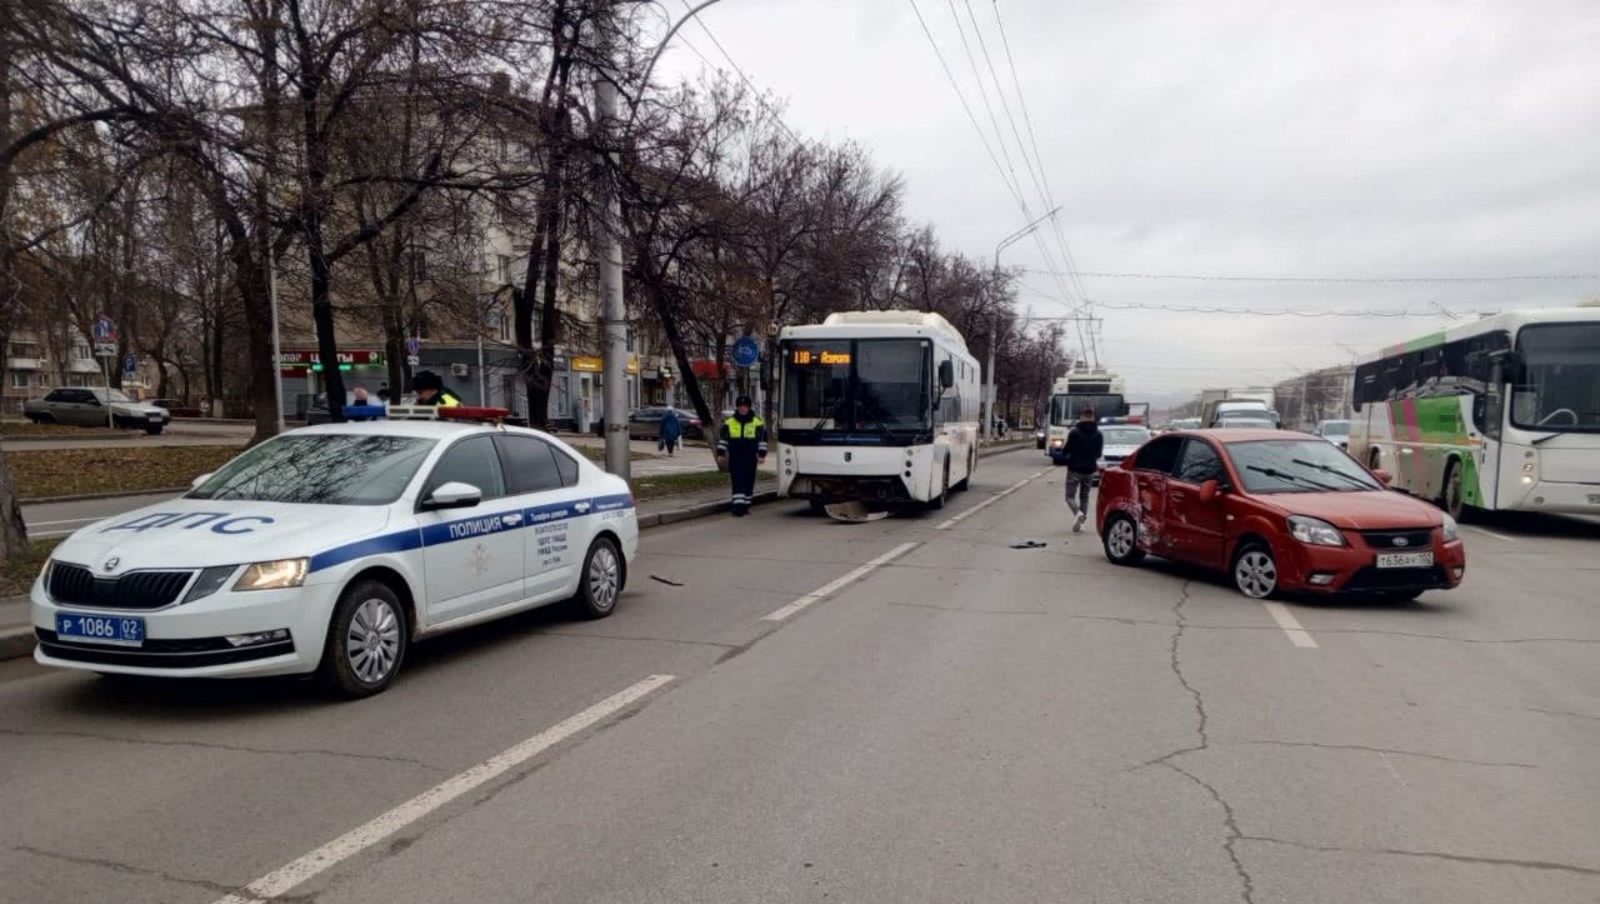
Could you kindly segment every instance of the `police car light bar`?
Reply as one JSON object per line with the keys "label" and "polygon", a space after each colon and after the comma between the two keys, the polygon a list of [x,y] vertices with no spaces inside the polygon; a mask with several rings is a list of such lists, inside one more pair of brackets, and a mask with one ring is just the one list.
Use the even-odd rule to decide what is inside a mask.
{"label": "police car light bar", "polygon": [[[510,416],[511,412],[507,409],[477,406],[452,406],[446,407],[419,405],[390,405],[387,409],[387,418],[391,420],[437,420],[470,421],[497,423]],[[352,414],[351,409],[347,407],[347,414]],[[384,409],[378,408],[381,417]]]}

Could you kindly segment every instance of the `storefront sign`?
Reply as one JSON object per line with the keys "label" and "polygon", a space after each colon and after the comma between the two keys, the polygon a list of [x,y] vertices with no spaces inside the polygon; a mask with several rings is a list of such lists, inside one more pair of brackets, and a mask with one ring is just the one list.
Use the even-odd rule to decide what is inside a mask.
{"label": "storefront sign", "polygon": [[587,356],[573,356],[571,360],[571,370],[578,372],[591,372],[598,373],[603,371],[603,359],[599,357]]}

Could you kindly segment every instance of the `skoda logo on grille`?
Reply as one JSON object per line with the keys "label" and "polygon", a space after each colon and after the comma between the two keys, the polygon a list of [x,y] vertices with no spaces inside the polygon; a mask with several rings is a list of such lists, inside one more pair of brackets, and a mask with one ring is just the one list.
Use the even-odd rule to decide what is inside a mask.
{"label": "skoda logo on grille", "polygon": [[1397,547],[1405,547],[1409,546],[1409,540],[1402,536],[1393,538],[1393,545]]}
{"label": "skoda logo on grille", "polygon": [[112,557],[105,561],[103,566],[103,570],[108,573],[115,571],[120,563],[120,559],[116,557]]}

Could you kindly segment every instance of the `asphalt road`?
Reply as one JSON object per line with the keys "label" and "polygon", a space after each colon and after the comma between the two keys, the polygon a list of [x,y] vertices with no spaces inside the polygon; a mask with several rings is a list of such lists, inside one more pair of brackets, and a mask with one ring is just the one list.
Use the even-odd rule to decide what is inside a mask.
{"label": "asphalt road", "polygon": [[[432,904],[436,902],[1284,902],[1590,902],[1600,899],[1600,635],[1593,531],[1533,524],[1468,531],[1469,580],[1461,590],[1398,606],[1289,604],[1285,610],[1315,645],[1297,645],[1270,612],[1204,576],[1167,566],[1113,569],[1090,536],[1069,537],[1060,476],[1026,451],[985,461],[971,491],[941,514],[846,526],[775,504],[744,520],[709,519],[652,531],[617,615],[588,624],[541,612],[420,646],[391,692],[356,704],[329,703],[301,683],[133,684],[44,671],[24,660],[0,669],[0,901],[231,903],[278,895],[325,904]],[[1011,549],[1028,537],[1047,540],[1045,549]]]}

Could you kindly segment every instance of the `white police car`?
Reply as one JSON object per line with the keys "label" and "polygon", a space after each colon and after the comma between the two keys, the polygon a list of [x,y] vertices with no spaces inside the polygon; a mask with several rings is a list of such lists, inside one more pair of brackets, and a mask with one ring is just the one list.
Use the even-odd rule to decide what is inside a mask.
{"label": "white police car", "polygon": [[639,540],[633,500],[626,482],[601,470],[563,443],[537,431],[468,420],[496,413],[488,409],[395,409],[385,420],[304,428],[286,433],[241,454],[180,498],[116,517],[78,531],[58,547],[32,589],[32,618],[38,637],[35,660],[45,665],[133,675],[229,677],[316,673],[333,688],[352,697],[377,693],[396,678],[411,641],[567,599],[582,616],[599,619],[613,612]]}

